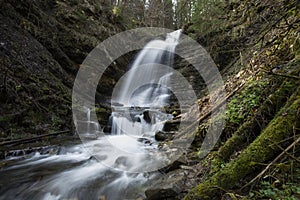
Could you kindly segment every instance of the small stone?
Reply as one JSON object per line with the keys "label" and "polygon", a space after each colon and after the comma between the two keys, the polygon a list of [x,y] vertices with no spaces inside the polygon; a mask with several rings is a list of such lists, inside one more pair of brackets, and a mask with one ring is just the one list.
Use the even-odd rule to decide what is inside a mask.
{"label": "small stone", "polygon": [[141,142],[145,144],[152,145],[152,143],[149,139],[145,138],[138,138],[137,141],[140,142]]}

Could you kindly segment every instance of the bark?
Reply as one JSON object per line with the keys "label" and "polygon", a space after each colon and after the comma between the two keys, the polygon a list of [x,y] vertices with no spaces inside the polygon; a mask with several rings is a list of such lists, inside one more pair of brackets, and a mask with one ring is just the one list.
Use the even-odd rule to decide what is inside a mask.
{"label": "bark", "polygon": [[280,148],[274,144],[278,143],[293,135],[293,128],[296,129],[300,127],[299,113],[300,105],[300,87],[298,87],[295,93],[294,93],[286,104],[278,113],[275,117],[255,140],[240,155],[237,159],[231,161],[223,168],[209,179],[194,188],[185,196],[184,200],[197,199],[220,199],[222,192],[234,188],[241,180],[250,175],[252,175],[261,168],[261,163],[266,163],[275,158],[280,152]]}
{"label": "bark", "polygon": [[216,159],[215,158],[214,163],[217,167],[221,162],[226,162],[235,151],[239,151],[244,145],[251,143],[254,138],[262,131],[272,119],[273,117],[286,102],[293,93],[295,88],[297,87],[298,81],[290,80],[286,80],[288,81],[283,82],[279,89],[265,100],[256,113],[251,119],[242,124],[239,128],[233,135],[232,137],[228,139],[224,145],[219,149]]}

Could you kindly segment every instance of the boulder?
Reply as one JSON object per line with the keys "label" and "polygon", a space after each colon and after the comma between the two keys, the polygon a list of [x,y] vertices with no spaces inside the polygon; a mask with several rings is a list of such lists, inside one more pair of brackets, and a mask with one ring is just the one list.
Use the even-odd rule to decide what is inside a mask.
{"label": "boulder", "polygon": [[151,123],[152,119],[151,121],[150,111],[148,110],[147,110],[143,112],[143,118],[147,123]]}
{"label": "boulder", "polygon": [[174,134],[170,132],[158,131],[155,133],[155,140],[160,141],[170,140],[172,139]]}
{"label": "boulder", "polygon": [[180,119],[176,120],[170,120],[165,123],[163,129],[163,131],[169,132],[172,131],[177,131],[179,127],[179,125],[181,121]]}
{"label": "boulder", "polygon": [[146,190],[145,195],[146,193],[146,200],[177,200],[176,196],[178,195],[177,192],[170,188],[166,189],[152,189]]}

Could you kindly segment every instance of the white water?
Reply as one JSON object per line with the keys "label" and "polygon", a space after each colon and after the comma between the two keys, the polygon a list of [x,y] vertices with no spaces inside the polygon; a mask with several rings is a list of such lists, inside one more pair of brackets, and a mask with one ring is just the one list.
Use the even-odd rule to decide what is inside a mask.
{"label": "white water", "polygon": [[[168,159],[157,151],[157,147],[153,139],[156,132],[162,130],[164,125],[165,121],[172,118],[172,116],[162,112],[161,109],[167,105],[170,93],[167,87],[172,73],[169,71],[156,70],[158,65],[166,65],[172,68],[175,48],[178,43],[180,34],[180,30],[167,34],[166,40],[154,40],[148,43],[138,55],[132,65],[127,75],[122,81],[122,87],[117,91],[116,98],[111,101],[123,106],[117,106],[113,107],[113,111],[111,116],[112,128],[111,134],[116,136],[111,136],[108,140],[111,145],[119,150],[113,155],[113,160],[120,155],[125,158],[125,165],[120,169],[132,172],[136,172],[157,170],[161,164],[162,160]],[[146,145],[137,139],[142,138],[151,145]],[[136,147],[133,152],[131,149],[132,147]],[[106,163],[111,166],[113,163]],[[143,83],[148,83],[144,85],[139,85]],[[140,69],[143,69],[142,74]]]}
{"label": "white water", "polygon": [[122,199],[136,199],[140,197],[144,197],[143,193],[147,185],[151,185],[149,181],[156,177],[156,173],[148,174],[131,174],[111,169],[105,166],[100,162],[92,158],[81,145],[76,145],[65,149],[66,153],[55,155],[41,155],[37,153],[30,158],[17,162],[12,166],[4,169],[0,171],[1,178],[0,197],[1,200],[13,199],[16,200],[55,200],[71,199],[86,200],[98,200],[102,195],[107,199],[117,200]]}
{"label": "white water", "polygon": [[[172,67],[174,55],[174,52],[180,36],[181,30],[177,30],[167,35],[165,40],[154,40],[149,42],[142,50],[134,61],[126,79],[125,79],[116,101],[126,106],[138,106],[143,107],[156,105],[161,106],[166,103],[167,99],[166,97],[167,93],[165,89],[158,86],[157,88],[149,87],[139,92],[135,96],[130,96],[133,94],[128,94],[128,91],[132,91],[137,86],[135,81],[137,77],[145,83],[151,83],[152,85],[166,83],[169,81],[170,73],[168,73],[163,76],[158,71],[154,71],[150,64],[163,64]],[[138,69],[144,64],[149,64],[145,69],[144,67],[143,73],[139,73]]]}
{"label": "white water", "polygon": [[[28,159],[17,161],[12,166],[0,171],[2,182],[0,189],[0,199],[9,199],[56,200],[69,199],[90,200],[102,198],[113,200],[145,198],[144,192],[156,177],[162,175],[157,172],[146,172],[155,169],[168,159],[158,149],[154,136],[156,131],[162,130],[165,121],[171,117],[160,110],[167,104],[169,96],[169,89],[160,85],[167,85],[172,74],[167,72],[162,76],[150,67],[141,74],[137,74],[139,67],[145,64],[161,64],[172,66],[173,60],[173,54],[181,31],[176,31],[167,35],[166,40],[155,40],[150,42],[138,55],[132,66],[120,92],[117,101],[125,106],[114,107],[111,118],[112,124],[111,135],[99,137],[85,141],[84,146],[76,145],[62,149],[55,155],[48,154],[44,155],[36,154]],[[92,134],[96,136],[99,131],[98,123],[91,121],[90,110],[86,109],[86,122],[81,122],[87,130],[87,137]],[[135,76],[152,84],[135,91],[130,97],[127,92],[136,87]],[[89,154],[85,149],[89,149]]]}

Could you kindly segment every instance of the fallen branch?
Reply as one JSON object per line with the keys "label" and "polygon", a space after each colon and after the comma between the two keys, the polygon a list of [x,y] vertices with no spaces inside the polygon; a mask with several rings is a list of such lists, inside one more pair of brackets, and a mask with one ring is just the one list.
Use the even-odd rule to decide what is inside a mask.
{"label": "fallen branch", "polygon": [[225,102],[226,103],[229,98],[230,98],[237,92],[241,89],[242,89],[245,84],[245,82],[242,83],[230,93],[227,95],[226,96],[224,99],[219,102],[219,104],[214,107],[209,111],[205,113],[196,120],[190,127],[194,127],[195,122],[196,123],[200,123],[204,120],[208,118],[211,114],[222,106],[223,106]]}
{"label": "fallen branch", "polygon": [[[264,163],[274,158],[280,153],[280,149],[272,147],[273,143],[281,141],[288,137],[290,137],[293,129],[294,123],[299,121],[299,116],[295,115],[294,111],[298,109],[300,105],[299,92],[300,92],[299,87],[294,94],[289,99],[288,103],[285,104],[274,118],[255,140],[235,159],[232,160],[222,168],[210,177],[189,191],[187,195],[182,199],[186,200],[201,199],[205,200],[214,199],[218,199],[224,192],[221,190],[215,188],[218,187],[226,190],[230,190],[234,188],[243,180],[254,172],[256,168],[261,167],[256,163]],[[299,127],[297,122],[295,127]]]}
{"label": "fallen branch", "polygon": [[286,78],[290,78],[298,80],[300,80],[300,77],[298,76],[291,75],[287,74],[281,74],[273,72],[274,68],[275,70],[276,68],[277,67],[273,68],[269,71],[263,69],[261,70],[270,75],[279,76]]}
{"label": "fallen branch", "polygon": [[285,154],[298,143],[300,142],[300,137],[296,140],[284,150],[270,163],[266,166],[266,168],[262,171],[254,178],[248,183],[241,188],[242,189],[246,187],[247,187],[260,178],[261,178],[262,174],[263,176],[265,172],[273,165]]}
{"label": "fallen branch", "polygon": [[41,139],[45,137],[49,137],[59,135],[65,133],[70,133],[70,130],[66,130],[64,131],[60,131],[48,134],[41,135],[29,138],[20,139],[16,140],[6,141],[0,143],[1,146],[6,145],[14,145],[18,144],[34,142]]}
{"label": "fallen branch", "polygon": [[225,99],[220,100],[218,104],[207,112],[203,114],[203,115],[198,118],[191,124],[186,128],[179,134],[178,133],[177,137],[180,137],[186,134],[187,133],[192,131],[192,130],[195,126],[198,127],[200,123],[206,119],[214,112],[225,104],[229,98],[233,96],[236,92],[243,88],[243,87],[245,84],[245,82],[243,82],[235,89],[224,98]]}
{"label": "fallen branch", "polygon": [[287,155],[296,161],[300,164],[300,160],[293,155],[288,152],[282,147],[278,144],[276,143],[275,142],[276,147],[278,147],[280,149]]}

